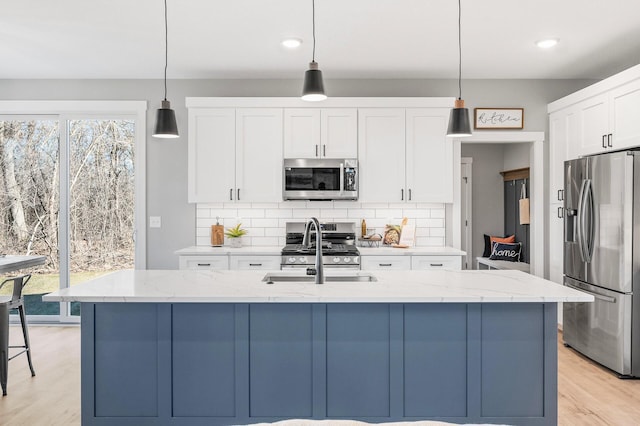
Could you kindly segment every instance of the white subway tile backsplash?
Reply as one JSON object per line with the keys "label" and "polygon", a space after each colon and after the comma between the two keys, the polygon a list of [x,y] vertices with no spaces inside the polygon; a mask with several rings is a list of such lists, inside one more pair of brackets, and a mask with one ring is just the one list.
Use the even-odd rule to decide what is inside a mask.
{"label": "white subway tile backsplash", "polygon": [[444,246],[446,230],[445,217],[445,205],[434,203],[364,203],[349,201],[287,201],[279,203],[206,203],[198,204],[196,210],[196,245],[210,246],[210,226],[216,224],[216,216],[220,217],[220,223],[226,228],[234,226],[239,222],[250,233],[242,239],[245,246],[283,246],[285,242],[285,227],[287,222],[303,222],[310,217],[317,217],[322,221],[353,222],[356,228],[356,233],[360,235],[360,225],[362,218],[366,220],[368,228],[372,228],[378,233],[383,234],[386,223],[399,224],[404,216],[412,223],[416,225],[416,246]]}

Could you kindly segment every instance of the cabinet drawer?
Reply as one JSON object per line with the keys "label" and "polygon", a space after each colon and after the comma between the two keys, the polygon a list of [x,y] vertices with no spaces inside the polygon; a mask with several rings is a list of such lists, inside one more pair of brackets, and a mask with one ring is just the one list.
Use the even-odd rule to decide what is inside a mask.
{"label": "cabinet drawer", "polygon": [[446,269],[461,270],[461,256],[412,256],[411,263],[411,270],[425,270]]}
{"label": "cabinet drawer", "polygon": [[216,270],[225,270],[229,269],[228,255],[220,255],[218,256],[179,256],[179,269],[185,269]]}
{"label": "cabinet drawer", "polygon": [[231,270],[280,270],[281,257],[280,255],[252,256],[230,255],[229,265]]}
{"label": "cabinet drawer", "polygon": [[361,270],[411,270],[411,261],[409,256],[361,256]]}

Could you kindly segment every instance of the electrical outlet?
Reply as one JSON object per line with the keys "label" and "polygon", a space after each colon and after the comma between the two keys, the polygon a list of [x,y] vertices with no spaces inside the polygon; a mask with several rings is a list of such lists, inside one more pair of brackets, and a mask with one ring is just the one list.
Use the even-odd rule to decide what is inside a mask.
{"label": "electrical outlet", "polygon": [[161,217],[159,216],[150,216],[149,219],[149,227],[152,228],[161,228]]}

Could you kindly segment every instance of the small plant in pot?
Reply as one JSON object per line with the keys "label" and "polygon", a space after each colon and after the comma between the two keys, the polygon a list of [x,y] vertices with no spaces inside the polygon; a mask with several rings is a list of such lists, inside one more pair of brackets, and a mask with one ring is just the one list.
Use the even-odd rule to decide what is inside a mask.
{"label": "small plant in pot", "polygon": [[241,237],[247,234],[246,230],[241,228],[241,223],[239,223],[234,227],[226,228],[225,235],[228,239],[230,247],[242,247],[242,242]]}

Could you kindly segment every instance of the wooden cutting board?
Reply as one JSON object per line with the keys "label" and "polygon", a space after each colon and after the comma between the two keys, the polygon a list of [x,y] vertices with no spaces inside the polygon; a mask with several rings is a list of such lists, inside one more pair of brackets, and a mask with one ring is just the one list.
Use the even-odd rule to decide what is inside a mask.
{"label": "wooden cutting board", "polygon": [[222,225],[212,225],[211,228],[211,245],[214,246],[223,246],[224,242],[224,226]]}

